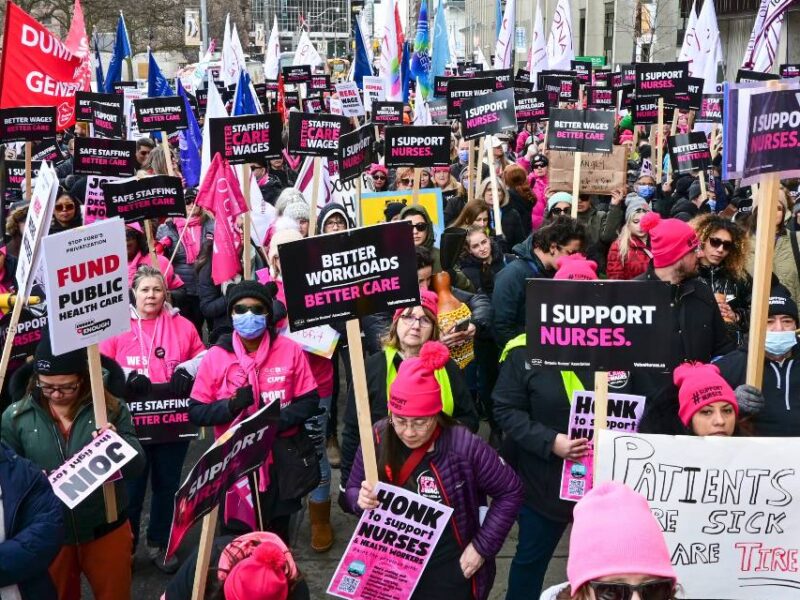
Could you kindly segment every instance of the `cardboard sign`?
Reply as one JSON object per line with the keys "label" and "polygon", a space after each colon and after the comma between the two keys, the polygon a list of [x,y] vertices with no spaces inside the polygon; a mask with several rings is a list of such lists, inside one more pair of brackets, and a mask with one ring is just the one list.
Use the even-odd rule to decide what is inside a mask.
{"label": "cardboard sign", "polygon": [[637,96],[633,101],[633,119],[635,124],[640,125],[650,125],[658,123],[658,98],[641,98]]}
{"label": "cardboard sign", "polygon": [[524,93],[523,94],[517,93],[515,96],[515,103],[516,119],[518,123],[536,123],[549,119],[549,105],[547,93],[542,91]]}
{"label": "cardboard sign", "polygon": [[406,221],[389,223],[318,236],[284,244],[279,247],[281,264],[292,265],[292,269],[284,273],[289,325],[294,332],[310,326],[322,325],[419,304],[419,290],[411,224]]}
{"label": "cardboard sign", "polygon": [[[36,349],[42,338],[43,332],[47,326],[47,319],[46,305],[42,304],[22,309],[16,329],[16,333],[12,343],[12,348],[10,358],[10,362],[24,361],[29,357],[34,355]],[[11,311],[7,311],[0,320],[0,347],[4,346],[12,315]]]}
{"label": "cardboard sign", "polygon": [[684,110],[700,110],[702,105],[704,81],[702,78],[688,77],[686,85],[688,90],[684,93],[674,95],[677,108]]}
{"label": "cardboard sign", "polygon": [[240,479],[263,465],[270,453],[277,429],[280,408],[278,401],[273,401],[248,418],[234,425],[204,453],[192,469],[175,495],[174,511],[166,557],[174,555],[185,535],[198,520],[221,503],[229,489]]}
{"label": "cardboard sign", "polygon": [[57,164],[64,160],[64,156],[60,146],[56,141],[54,137],[50,139],[45,140],[33,145],[31,155],[32,153],[32,161],[46,161]]}
{"label": "cardboard sign", "polygon": [[365,115],[365,109],[361,97],[361,93],[355,81],[345,81],[334,85],[338,96],[342,104],[343,115],[347,117],[359,117]]}
{"label": "cardboard sign", "polygon": [[800,121],[800,88],[796,86],[793,89],[755,93],[751,95],[748,126],[749,134],[744,163],[742,185],[750,185],[756,182],[760,176],[770,173],[780,174],[781,178],[788,178],[800,175]]}
{"label": "cardboard sign", "polygon": [[282,73],[285,84],[301,84],[310,82],[312,75],[310,65],[292,65],[282,67]]}
{"label": "cardboard sign", "polygon": [[674,172],[679,173],[687,173],[696,170],[704,171],[711,165],[711,155],[709,145],[706,136],[703,132],[693,132],[685,135],[672,136],[668,138],[668,147],[671,164]]}
{"label": "cardboard sign", "polygon": [[102,186],[107,183],[114,183],[119,181],[123,178],[91,175],[87,176],[86,191],[84,198],[84,224],[87,225],[99,220],[103,220],[107,218],[105,198]]}
{"label": "cardboard sign", "polygon": [[319,114],[291,112],[289,116],[289,152],[293,154],[315,156],[324,156],[330,158],[336,158],[340,136],[348,132],[347,119],[342,116],[327,114]]}
{"label": "cardboard sign", "polygon": [[283,149],[282,134],[282,119],[280,113],[264,113],[264,114],[219,118],[213,118],[209,119],[210,143],[211,157],[218,153],[231,164],[241,164],[273,158],[279,158]]}
{"label": "cardboard sign", "polygon": [[366,125],[351,133],[343,135],[340,140],[338,161],[339,165],[339,176],[342,181],[348,181],[357,177],[371,164],[375,161],[375,154],[373,149],[375,140],[374,127],[370,125]]}
{"label": "cardboard sign", "polygon": [[515,106],[515,97],[513,88],[499,91],[467,99],[461,104],[461,123],[464,140],[470,140],[489,135],[499,134],[509,129],[516,130],[517,126]]}
{"label": "cardboard sign", "polygon": [[91,121],[92,113],[92,103],[95,102],[106,105],[118,105],[122,107],[124,99],[119,93],[99,93],[84,91],[78,91],[76,94],[76,120],[81,121]]}
{"label": "cardboard sign", "polygon": [[794,64],[781,64],[779,67],[779,74],[781,78],[789,79],[792,78],[800,77],[800,63],[796,63]]}
{"label": "cardboard sign", "polygon": [[637,98],[652,97],[662,97],[666,100],[672,101],[676,94],[686,93],[687,89],[688,69],[688,62],[669,62],[665,63],[639,63],[635,64],[636,88]]}
{"label": "cardboard sign", "polygon": [[598,437],[599,458],[596,476],[597,483],[613,480],[624,483],[645,497],[662,530],[682,591],[680,597],[699,599],[756,600],[797,600],[798,549],[797,542],[800,538],[800,516],[796,499],[800,496],[800,484],[795,457],[800,450],[800,438],[775,438],[649,435],[603,430]]}
{"label": "cardboard sign", "polygon": [[[585,438],[589,440],[589,453],[577,460],[564,459],[563,463],[560,494],[560,499],[576,502],[583,498],[593,487],[594,475],[595,393],[591,391],[574,391],[571,400],[571,407],[567,434],[571,440]],[[646,396],[609,393],[607,409],[607,428],[612,431],[637,432],[644,410],[646,402]],[[623,377],[627,378],[629,374],[625,373]],[[615,374],[609,374],[610,378]]]}
{"label": "cardboard sign", "polygon": [[[626,184],[627,162],[627,149],[623,146],[615,145],[611,154],[591,153],[582,153],[580,163],[580,174],[579,193],[586,194],[609,195],[616,190],[625,188]],[[549,185],[552,191],[566,191],[572,194],[575,163],[574,153],[551,151],[549,155],[548,176]]]}
{"label": "cardboard sign", "polygon": [[94,135],[98,137],[109,138],[123,138],[123,127],[124,123],[122,102],[115,105],[107,105],[93,102],[91,120]]}
{"label": "cardboard sign", "polygon": [[363,79],[363,93],[364,107],[367,112],[373,112],[373,107],[375,102],[382,102],[386,100],[385,89],[385,83],[381,77],[365,76]]}
{"label": "cardboard sign", "polygon": [[294,332],[287,327],[280,331],[280,334],[290,339],[301,346],[303,350],[324,358],[330,359],[333,355],[340,337],[340,334],[330,326],[324,325],[317,327],[313,327]]}
{"label": "cardboard sign", "polygon": [[587,86],[585,90],[588,100],[588,106],[591,108],[610,109],[615,107],[616,101],[616,96],[612,89],[598,86]]}
{"label": "cardboard sign", "polygon": [[312,74],[310,79],[308,82],[308,87],[309,91],[326,91],[330,89],[330,75],[324,74]]}
{"label": "cardboard sign", "polygon": [[45,107],[27,107],[0,109],[0,141],[8,143],[14,142],[40,141],[49,138],[54,138],[56,133],[56,109],[54,105]]}
{"label": "cardboard sign", "polygon": [[447,110],[448,118],[452,119],[456,119],[460,117],[461,105],[464,100],[477,96],[491,93],[495,91],[495,84],[493,78],[478,77],[480,78],[456,78],[448,80],[447,85]]}
{"label": "cardboard sign", "polygon": [[615,120],[613,111],[581,110],[551,109],[547,140],[549,149],[573,152],[589,152],[608,153],[612,152]]}
{"label": "cardboard sign", "polygon": [[176,398],[172,393],[169,384],[153,384],[152,391],[146,399],[128,400],[127,404],[131,414],[137,437],[142,444],[169,443],[197,438],[199,433],[198,428],[189,421],[188,409],[190,398]]}
{"label": "cardboard sign", "polygon": [[15,276],[19,293],[22,297],[29,298],[33,283],[35,270],[39,267],[41,250],[40,241],[47,233],[53,216],[53,212],[58,189],[58,180],[54,169],[47,163],[43,163],[36,179],[23,231]]}
{"label": "cardboard sign", "polygon": [[185,104],[182,97],[178,96],[171,97],[145,98],[133,101],[139,131],[143,133],[149,132],[164,131],[168,133],[186,129],[188,125]]}
{"label": "cardboard sign", "polygon": [[430,126],[399,126],[387,127],[385,131],[385,163],[387,168],[408,167],[420,168],[424,167],[445,166],[450,165],[450,143],[452,131],[448,126],[434,125]]}
{"label": "cardboard sign", "polygon": [[90,225],[47,236],[42,241],[51,346],[54,354],[59,355],[94,344],[128,331],[130,327],[127,258],[124,224],[121,219],[100,220]]}
{"label": "cardboard sign", "polygon": [[656,340],[671,340],[673,326],[670,285],[659,281],[560,281],[540,279],[527,280],[526,320],[527,346],[530,363],[533,368],[588,369],[603,371],[628,371],[642,369],[668,372],[675,366],[669,363],[673,359],[669,343],[652,343]]}
{"label": "cardboard sign", "polygon": [[452,508],[405,489],[380,482],[375,487],[378,496],[379,506],[362,514],[351,539],[328,586],[327,593],[340,598],[366,600],[406,600],[411,598],[422,574],[453,512]]}
{"label": "cardboard sign", "polygon": [[91,442],[48,475],[48,479],[55,494],[69,509],[73,509],[90,496],[123,467],[137,456],[137,451],[113,430],[106,430],[95,438]]}
{"label": "cardboard sign", "polygon": [[139,167],[136,157],[136,142],[132,141],[77,137],[74,142],[73,171],[76,175],[97,175],[117,177],[124,176],[134,176]]}
{"label": "cardboard sign", "polygon": [[696,123],[721,123],[723,115],[723,94],[704,94],[702,98],[700,111],[696,115]]}
{"label": "cardboard sign", "polygon": [[780,76],[775,74],[749,70],[739,69],[736,76],[736,83],[760,82],[764,82],[772,80],[779,80]]}
{"label": "cardboard sign", "polygon": [[102,186],[105,198],[107,214],[109,217],[120,216],[127,223],[139,222],[150,218],[185,217],[185,203],[181,178],[176,176],[157,175],[138,179],[128,179],[113,183],[109,182]]}
{"label": "cardboard sign", "polygon": [[402,102],[396,102],[374,101],[372,107],[372,111],[371,120],[373,124],[380,125],[388,125],[401,124],[403,121],[403,112],[404,106]]}

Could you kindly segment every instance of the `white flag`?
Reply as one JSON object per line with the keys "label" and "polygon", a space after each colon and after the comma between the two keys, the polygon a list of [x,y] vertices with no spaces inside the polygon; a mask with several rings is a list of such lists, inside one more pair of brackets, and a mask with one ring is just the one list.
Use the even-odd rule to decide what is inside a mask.
{"label": "white flag", "polygon": [[692,63],[698,58],[699,46],[697,39],[697,33],[696,29],[697,23],[696,0],[693,0],[693,3],[689,15],[685,31],[684,38],[678,60],[682,62],[689,62],[690,73],[692,73]]}
{"label": "white flag", "polygon": [[[246,70],[246,61],[241,44],[236,25],[232,25],[231,41],[233,52],[239,71]],[[237,78],[238,80],[238,73]]]}
{"label": "white flag", "polygon": [[515,29],[515,0],[507,0],[502,20],[499,36],[496,43],[494,61],[494,69],[506,69],[511,68],[512,58],[515,41],[514,39]]}
{"label": "white flag", "polygon": [[211,162],[210,145],[210,120],[213,118],[223,118],[229,116],[216,85],[210,84],[208,87],[207,102],[204,121],[202,141],[201,161],[200,182],[202,183],[204,177],[207,172]]}
{"label": "white flag", "polygon": [[550,69],[563,69],[568,70],[570,67],[570,61],[575,58],[573,47],[571,15],[571,9],[569,4],[569,0],[559,0],[554,14],[547,45],[548,63]]}
{"label": "white flag", "polygon": [[387,101],[402,101],[402,92],[400,68],[400,59],[398,49],[398,41],[395,17],[395,0],[387,0],[381,4],[384,8],[383,21],[383,30],[381,36],[381,52],[378,62],[378,76],[382,78],[385,84]]}
{"label": "white flag", "polygon": [[474,52],[474,62],[483,66],[483,70],[490,70],[490,67],[486,58],[480,45],[478,43]]}
{"label": "white flag", "polygon": [[237,58],[233,47],[231,30],[229,13],[226,17],[221,58],[221,77],[223,82],[226,87],[237,84],[239,73],[239,67]]}
{"label": "white flag", "polygon": [[279,73],[279,63],[280,49],[277,16],[275,16],[273,25],[265,52],[265,78],[272,80],[277,80]]}
{"label": "white flag", "polygon": [[293,62],[293,66],[310,65],[312,68],[324,64],[324,61],[319,53],[311,41],[306,31],[303,31],[297,45]]}
{"label": "white flag", "polygon": [[[427,104],[424,100],[421,93],[415,92],[414,115],[414,120],[413,125],[418,126],[432,125],[433,123]],[[419,78],[416,78],[416,90],[421,90],[422,88],[419,81]]]}
{"label": "white flag", "polygon": [[722,61],[723,57],[720,36],[714,5],[710,1],[704,3],[697,20],[696,30],[700,51],[700,64],[690,72],[692,76],[704,78],[704,93],[715,93],[716,89],[717,71],[718,63]]}
{"label": "white flag", "polygon": [[530,74],[530,82],[536,82],[538,73],[548,68],[547,48],[544,33],[544,29],[543,18],[541,10],[540,2],[537,0],[536,10],[533,27],[532,39],[532,43],[526,67]]}
{"label": "white flag", "polygon": [[793,0],[762,0],[746,50],[742,65],[743,69],[765,72],[771,71],[777,54],[782,24],[786,10],[791,5]]}

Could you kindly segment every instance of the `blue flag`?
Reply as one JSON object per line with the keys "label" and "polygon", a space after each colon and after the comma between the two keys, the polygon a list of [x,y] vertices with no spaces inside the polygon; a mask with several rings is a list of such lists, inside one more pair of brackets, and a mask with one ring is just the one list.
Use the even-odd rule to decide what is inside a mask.
{"label": "blue flag", "polygon": [[93,36],[95,57],[95,62],[96,80],[97,90],[101,91],[104,90],[104,79],[102,62],[99,50],[97,36],[96,32]]}
{"label": "blue flag", "polygon": [[253,114],[260,114],[256,104],[256,100],[251,92],[250,77],[246,70],[241,69],[235,92],[232,114],[234,116]]}
{"label": "blue flag", "polygon": [[431,64],[431,81],[436,76],[444,76],[446,71],[446,67],[454,57],[450,57],[448,40],[447,27],[443,0],[439,0],[436,12],[434,24],[433,41]]}
{"label": "blue flag", "polygon": [[496,38],[499,39],[502,25],[503,17],[503,11],[502,7],[501,0],[497,0],[496,5]]}
{"label": "blue flag", "polygon": [[179,79],[177,79],[178,95],[183,98],[187,116],[188,128],[179,132],[179,143],[181,170],[187,187],[197,187],[200,181],[201,161],[202,133],[186,93]]}
{"label": "blue flag", "polygon": [[373,76],[373,71],[369,59],[365,42],[358,19],[354,17],[355,53],[354,80],[357,84],[359,89],[363,89],[363,76]]}
{"label": "blue flag", "polygon": [[107,93],[112,93],[114,84],[121,80],[122,66],[124,59],[131,56],[131,50],[125,23],[122,14],[120,14],[117,25],[114,49],[108,68],[104,82],[104,91]]}
{"label": "blue flag", "polygon": [[413,77],[411,73],[410,62],[411,50],[411,46],[409,42],[405,41],[402,48],[403,52],[401,63],[401,76],[402,94],[403,102],[409,102],[409,83]]}
{"label": "blue flag", "polygon": [[148,83],[147,93],[149,98],[169,96],[174,96],[175,94],[167,79],[163,74],[154,57],[151,51],[149,54]]}

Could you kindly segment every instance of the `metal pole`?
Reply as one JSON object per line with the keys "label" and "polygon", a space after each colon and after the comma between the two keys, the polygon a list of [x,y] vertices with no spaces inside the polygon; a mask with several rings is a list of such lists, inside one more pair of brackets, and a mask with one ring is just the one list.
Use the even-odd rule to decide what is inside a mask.
{"label": "metal pole", "polygon": [[201,46],[202,54],[205,54],[209,46],[208,27],[207,0],[200,0],[201,22]]}

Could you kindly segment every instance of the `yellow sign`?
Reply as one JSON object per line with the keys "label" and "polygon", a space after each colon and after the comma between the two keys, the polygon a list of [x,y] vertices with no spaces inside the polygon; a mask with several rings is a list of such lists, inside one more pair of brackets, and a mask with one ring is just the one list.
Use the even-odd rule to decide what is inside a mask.
{"label": "yellow sign", "polygon": [[[361,211],[362,225],[372,225],[385,222],[384,210],[389,203],[400,202],[409,207],[413,202],[413,195],[411,191],[389,191],[385,192],[363,192],[361,199]],[[430,217],[437,235],[444,229],[444,222],[441,191],[438,187],[434,189],[423,189],[419,191],[419,204],[424,207]]]}

